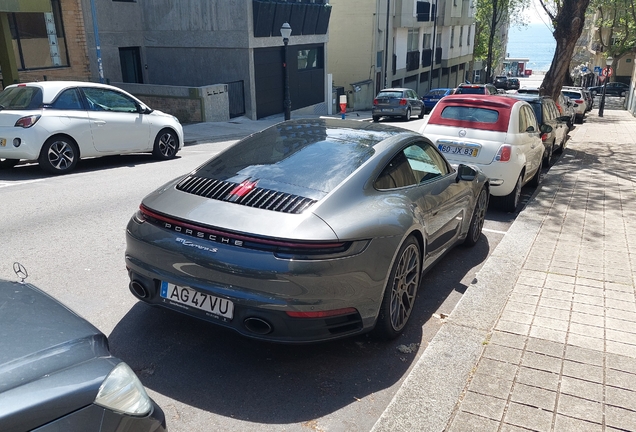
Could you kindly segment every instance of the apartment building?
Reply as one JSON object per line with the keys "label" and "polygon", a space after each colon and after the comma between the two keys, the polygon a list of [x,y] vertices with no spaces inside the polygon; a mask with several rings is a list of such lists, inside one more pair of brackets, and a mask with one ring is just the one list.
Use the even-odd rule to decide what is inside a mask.
{"label": "apartment building", "polygon": [[10,71],[12,63],[16,71],[9,82],[39,79],[75,79],[110,82],[193,87],[227,83],[230,102],[230,116],[243,115],[255,119],[283,112],[285,50],[280,30],[284,22],[290,23],[292,31],[287,48],[287,64],[292,110],[305,108],[326,112],[326,47],[331,8],[326,0],[12,0],[9,4],[14,6],[8,10],[0,8],[0,27],[6,36],[4,45],[5,57],[0,51],[0,65],[3,71]]}
{"label": "apartment building", "polygon": [[334,86],[343,87],[350,96],[350,103],[357,109],[370,109],[375,94],[381,89],[387,87],[408,87],[422,95],[432,88],[441,87],[454,87],[467,79],[468,64],[472,59],[475,27],[474,22],[474,0],[330,0],[333,10],[329,33],[328,56],[328,73],[332,74]]}

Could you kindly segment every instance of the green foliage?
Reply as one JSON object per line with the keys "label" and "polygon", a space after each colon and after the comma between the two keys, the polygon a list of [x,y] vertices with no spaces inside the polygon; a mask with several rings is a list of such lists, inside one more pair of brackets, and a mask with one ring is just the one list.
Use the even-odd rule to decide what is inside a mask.
{"label": "green foliage", "polygon": [[625,54],[632,51],[636,46],[636,8],[632,0],[591,0],[589,9],[597,11],[595,25],[599,28],[597,36],[604,52],[609,56],[616,58],[620,58]]}

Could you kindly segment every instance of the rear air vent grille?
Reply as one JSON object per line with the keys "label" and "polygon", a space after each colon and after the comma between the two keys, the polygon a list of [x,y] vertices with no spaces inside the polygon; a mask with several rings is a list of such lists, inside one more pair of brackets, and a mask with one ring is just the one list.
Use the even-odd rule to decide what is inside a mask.
{"label": "rear air vent grille", "polygon": [[299,214],[317,201],[296,195],[251,186],[250,182],[238,184],[237,183],[193,176],[187,176],[178,184],[176,188],[181,191],[208,198],[263,209],[286,213]]}

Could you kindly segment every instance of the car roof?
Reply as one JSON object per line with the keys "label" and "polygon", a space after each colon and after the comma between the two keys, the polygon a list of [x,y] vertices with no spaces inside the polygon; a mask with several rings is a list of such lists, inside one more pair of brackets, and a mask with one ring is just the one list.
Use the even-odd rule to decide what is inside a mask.
{"label": "car roof", "polygon": [[413,90],[409,88],[386,88],[381,90],[380,91],[380,92],[387,91],[398,91]]}
{"label": "car roof", "polygon": [[15,84],[6,87],[6,89],[17,87],[37,87],[42,90],[43,100],[44,104],[52,102],[61,91],[68,88],[79,87],[93,87],[109,89],[115,89],[127,93],[122,90],[112,86],[98,83],[74,81],[43,81],[39,82],[34,82]]}

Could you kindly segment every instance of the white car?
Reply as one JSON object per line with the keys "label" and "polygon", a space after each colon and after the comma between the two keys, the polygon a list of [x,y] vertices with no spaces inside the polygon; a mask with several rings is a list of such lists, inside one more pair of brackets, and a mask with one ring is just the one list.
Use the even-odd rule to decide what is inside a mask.
{"label": "white car", "polygon": [[568,87],[564,87],[561,92],[570,99],[574,103],[573,107],[575,114],[575,122],[580,124],[584,122],[583,121],[585,114],[587,110],[587,104],[585,96],[582,91],[582,90],[574,88]]}
{"label": "white car", "polygon": [[72,171],[80,158],[142,152],[151,152],[158,159],[174,158],[183,145],[183,128],[176,117],[151,109],[135,97],[116,87],[96,83],[63,81],[46,81],[7,86],[0,94],[0,168],[11,168],[21,160],[37,161],[40,167],[53,174],[63,174]]}
{"label": "white car", "polygon": [[[528,183],[534,186],[539,186],[544,147],[535,115],[532,108],[527,102],[505,96],[479,95],[450,95],[439,101],[420,132],[434,143],[452,164],[467,164],[479,167],[490,179],[491,194],[499,200],[502,208],[507,211],[515,211],[518,205],[522,186]],[[547,124],[544,129],[550,128]]]}

